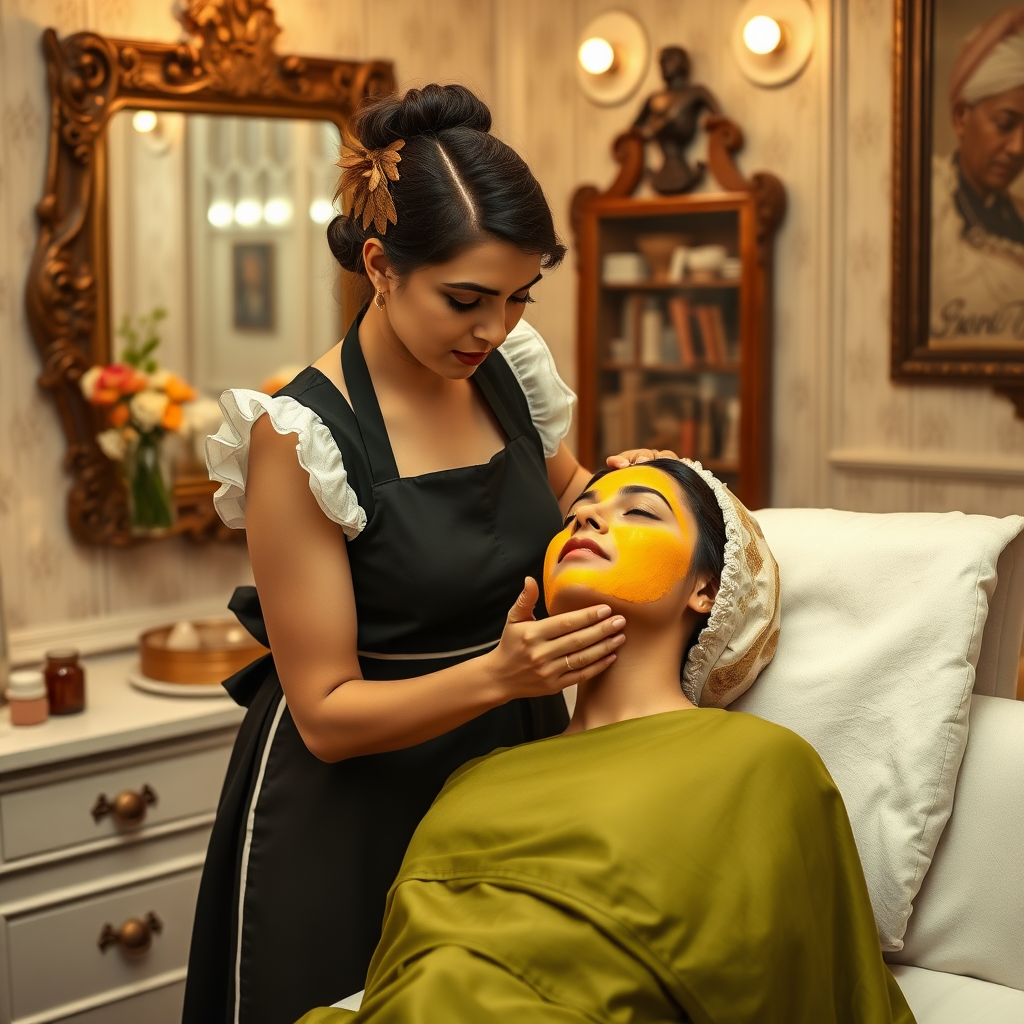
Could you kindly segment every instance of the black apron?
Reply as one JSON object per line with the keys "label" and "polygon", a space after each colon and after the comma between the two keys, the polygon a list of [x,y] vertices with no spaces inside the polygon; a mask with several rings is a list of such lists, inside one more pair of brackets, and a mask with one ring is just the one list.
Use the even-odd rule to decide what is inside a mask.
{"label": "black apron", "polygon": [[[403,750],[323,764],[307,750],[292,721],[270,655],[224,683],[233,697],[248,708],[232,754],[205,863],[190,950],[184,1014],[185,1023],[290,1024],[313,1006],[327,1005],[363,988],[367,967],[380,935],[386,896],[416,826],[450,774],[463,763],[498,748],[561,732],[568,722],[562,696],[508,702],[437,738]],[[309,367],[281,392],[313,410],[330,430],[343,456],[350,482],[367,516],[367,526],[347,545],[358,614],[358,646],[364,679],[413,678],[492,650],[527,574],[540,580],[545,547],[562,523],[548,480],[542,446],[517,379],[500,353],[492,353],[472,376],[507,436],[506,447],[485,464],[401,479],[358,339],[359,316],[342,345],[342,364],[352,406],[320,371]],[[256,637],[267,642],[255,588],[239,588],[229,606]],[[416,656],[446,651],[446,658]]]}

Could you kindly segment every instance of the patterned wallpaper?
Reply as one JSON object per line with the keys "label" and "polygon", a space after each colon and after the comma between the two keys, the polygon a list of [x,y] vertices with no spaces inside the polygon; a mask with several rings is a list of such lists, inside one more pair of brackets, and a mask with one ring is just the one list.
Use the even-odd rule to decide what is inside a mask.
{"label": "patterned wallpaper", "polygon": [[[981,390],[897,388],[888,381],[889,194],[892,0],[814,0],[819,35],[809,66],[794,83],[777,90],[758,90],[743,79],[729,51],[729,36],[742,0],[614,0],[277,0],[282,50],[392,59],[402,85],[457,80],[473,87],[493,106],[497,131],[526,156],[544,185],[566,239],[568,198],[580,182],[607,183],[613,172],[608,143],[633,117],[636,102],[609,110],[591,106],[575,86],[573,59],[579,32],[592,17],[611,6],[632,10],[646,26],[655,47],[678,42],[692,51],[695,78],[715,90],[726,112],[743,126],[748,141],[739,163],[747,174],[764,167],[779,175],[789,191],[789,210],[776,247],[776,337],[773,501],[778,505],[830,505],[879,511],[958,508],[1001,515],[1024,509],[1024,423],[1014,420],[1009,404]],[[226,593],[249,574],[244,549],[165,542],[124,552],[84,549],[71,542],[64,521],[63,442],[54,410],[35,389],[38,361],[23,314],[24,277],[35,234],[34,205],[39,198],[45,153],[46,95],[39,36],[46,25],[63,34],[91,27],[107,34],[172,39],[178,35],[169,0],[0,0],[0,422],[0,562],[10,627],[103,615]],[[537,288],[530,318],[548,339],[566,380],[574,380],[575,277],[572,254],[559,271]],[[968,478],[955,467],[979,456],[1005,461],[1010,470]],[[653,66],[643,90],[655,88],[659,77]],[[860,453],[854,469],[842,454]]]}

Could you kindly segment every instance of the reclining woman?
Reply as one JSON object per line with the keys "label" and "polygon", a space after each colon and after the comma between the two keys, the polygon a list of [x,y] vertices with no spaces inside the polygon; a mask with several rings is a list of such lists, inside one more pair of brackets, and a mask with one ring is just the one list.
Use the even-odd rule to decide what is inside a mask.
{"label": "reclining woman", "polygon": [[360,1010],[317,1009],[302,1024],[446,1024],[694,1021],[701,1022],[913,1024],[912,1014],[883,962],[868,892],[842,799],[815,750],[792,732],[752,716],[720,710],[751,684],[775,652],[779,634],[779,572],[755,521],[722,484],[698,466],[657,459],[645,465],[598,473],[571,507],[564,529],[550,542],[544,566],[545,598],[553,614],[602,602],[627,615],[627,639],[610,668],[581,687],[572,720],[565,734],[492,753],[457,770],[418,827],[388,900],[382,938],[372,961]]}

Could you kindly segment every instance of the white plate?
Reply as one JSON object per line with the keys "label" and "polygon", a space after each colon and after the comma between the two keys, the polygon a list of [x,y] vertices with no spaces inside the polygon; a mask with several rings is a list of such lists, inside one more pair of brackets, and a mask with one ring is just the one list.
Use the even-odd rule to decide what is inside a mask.
{"label": "white plate", "polygon": [[129,673],[129,682],[135,688],[148,693],[181,698],[221,698],[231,700],[230,696],[220,683],[206,684],[180,684],[154,680],[143,675],[137,668]]}

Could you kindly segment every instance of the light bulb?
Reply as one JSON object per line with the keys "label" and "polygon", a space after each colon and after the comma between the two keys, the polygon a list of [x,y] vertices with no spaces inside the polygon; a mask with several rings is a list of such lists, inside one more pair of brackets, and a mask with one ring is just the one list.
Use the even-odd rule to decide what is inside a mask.
{"label": "light bulb", "polygon": [[313,201],[310,206],[309,213],[311,219],[318,224],[327,224],[335,215],[335,211],[333,205],[329,200],[321,198]]}
{"label": "light bulb", "polygon": [[578,52],[578,59],[584,70],[591,74],[597,75],[602,74],[611,69],[615,61],[615,52],[612,46],[606,39],[599,37],[591,37],[582,43]]}
{"label": "light bulb", "polygon": [[287,199],[279,198],[269,200],[264,206],[263,211],[263,216],[267,223],[273,225],[277,226],[285,224],[291,219],[292,213],[292,205]]}
{"label": "light bulb", "polygon": [[779,49],[782,39],[782,30],[780,24],[774,19],[765,15],[759,15],[750,19],[743,28],[743,42],[751,52],[760,55],[766,55]]}
{"label": "light bulb", "polygon": [[207,218],[211,225],[218,228],[223,228],[227,227],[231,224],[234,217],[234,211],[231,203],[223,200],[219,200],[212,203],[208,209]]}
{"label": "light bulb", "polygon": [[133,116],[132,121],[133,128],[138,132],[144,134],[153,131],[157,124],[157,115],[154,111],[148,110],[137,110]]}
{"label": "light bulb", "polygon": [[246,227],[258,224],[262,217],[262,207],[260,203],[254,200],[246,199],[238,202],[235,207],[234,212],[235,219],[238,224]]}

